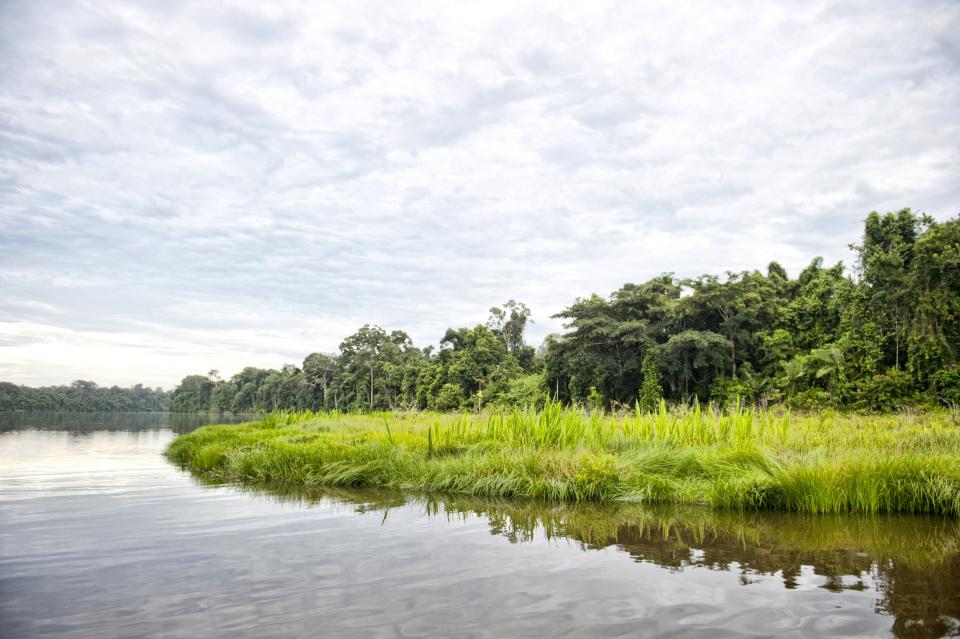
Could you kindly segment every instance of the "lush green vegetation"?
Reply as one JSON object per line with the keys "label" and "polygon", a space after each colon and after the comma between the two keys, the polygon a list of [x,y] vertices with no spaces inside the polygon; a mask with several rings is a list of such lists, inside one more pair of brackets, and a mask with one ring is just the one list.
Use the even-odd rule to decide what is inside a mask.
{"label": "lush green vegetation", "polygon": [[208,426],[174,440],[167,451],[168,458],[212,480],[299,486],[365,486],[431,492],[549,500],[701,503],[723,508],[788,510],[815,513],[864,512],[913,512],[960,515],[960,425],[958,415],[945,412],[877,416],[799,415],[769,411],[702,411],[699,406],[669,411],[663,402],[655,413],[635,412],[612,415],[547,403],[543,411],[519,410],[457,415],[415,413],[354,415],[274,412],[257,422],[231,426]]}
{"label": "lush green vegetation", "polygon": [[711,398],[722,403],[739,398],[759,405],[780,401],[799,408],[834,406],[883,412],[918,403],[945,404],[960,403],[960,218],[940,223],[904,210],[884,215],[873,213],[866,219],[863,239],[854,248],[858,259],[852,277],[845,275],[842,263],[827,268],[818,257],[793,280],[778,263],[770,263],[765,274],[756,271],[678,280],[668,274],[639,285],[627,284],[608,299],[597,297],[582,299],[560,314],[574,330],[549,342],[545,362],[547,381],[561,399],[582,400],[597,391],[607,402],[631,405],[643,380],[642,363],[647,352],[654,351],[670,399]]}
{"label": "lush green vegetation", "polygon": [[524,330],[531,320],[529,308],[515,301],[492,309],[486,325],[447,330],[437,350],[416,347],[406,333],[366,325],[343,341],[337,354],[308,354],[301,366],[288,365],[281,370],[247,368],[226,381],[217,374],[187,376],[171,395],[172,411],[206,410],[243,412],[293,409],[368,411],[416,409],[453,410],[542,405],[545,394],[566,402],[609,408],[654,407],[661,396],[672,403],[698,400],[765,406],[775,404],[811,409],[834,408],[883,412],[917,405],[948,406],[960,403],[960,218],[939,222],[908,210],[867,216],[862,242],[853,246],[858,259],[850,275],[841,264],[826,266],[818,257],[794,279],[775,261],[763,273],[755,271],[682,279],[667,273],[640,284],[627,284],[606,299],[597,295],[577,300],[557,316],[568,321],[566,334],[549,336],[538,352],[524,343]]}
{"label": "lush green vegetation", "polygon": [[[174,441],[168,457],[212,479],[306,486],[370,486],[445,493],[553,500],[701,503],[726,508],[776,509],[818,513],[861,512],[914,512],[960,515],[960,365],[960,218],[943,223],[906,211],[868,216],[853,278],[839,264],[826,268],[818,258],[793,280],[774,262],[764,274],[755,271],[681,281],[668,273],[640,285],[628,284],[608,298],[582,298],[558,315],[569,321],[566,335],[549,337],[538,353],[523,342],[530,309],[513,301],[493,309],[486,325],[447,331],[438,352],[416,348],[405,333],[366,326],[342,342],[339,354],[310,354],[301,368],[290,366],[281,371],[247,369],[228,381],[214,375],[187,377],[172,397],[174,409],[267,410],[288,407],[306,412],[274,412],[255,424],[206,428]],[[888,412],[886,416],[823,413],[833,408]],[[909,406],[922,406],[930,412],[889,414]],[[701,410],[699,400],[711,400],[710,410]],[[464,414],[420,413],[424,409]]]}
{"label": "lush green vegetation", "polygon": [[221,380],[216,370],[208,374],[187,376],[172,393],[171,410],[189,412],[205,410],[243,412],[267,411],[285,408],[295,410],[309,409],[366,411],[419,409],[456,410],[469,406],[479,408],[491,402],[519,404],[542,402],[545,391],[540,362],[535,361],[534,349],[524,344],[523,334],[531,313],[524,304],[511,301],[501,307],[492,308],[487,324],[447,331],[440,342],[440,350],[434,354],[432,347],[418,349],[404,331],[388,332],[377,326],[364,326],[343,341],[338,354],[313,353],[306,357],[302,366],[288,365],[279,371],[248,367],[228,380]]}
{"label": "lush green vegetation", "polygon": [[97,411],[152,412],[168,410],[169,393],[160,388],[152,389],[139,384],[129,388],[113,387],[101,387],[92,381],[77,380],[67,386],[31,387],[17,385],[6,382],[0,382],[0,411],[19,410],[46,410],[90,412]]}

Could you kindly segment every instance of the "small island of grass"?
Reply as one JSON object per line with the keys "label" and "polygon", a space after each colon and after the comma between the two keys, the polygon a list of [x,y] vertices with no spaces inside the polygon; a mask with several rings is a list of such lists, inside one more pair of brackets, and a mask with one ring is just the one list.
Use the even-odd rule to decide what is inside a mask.
{"label": "small island of grass", "polygon": [[960,513],[960,429],[953,414],[946,411],[875,416],[795,414],[785,411],[721,411],[692,408],[613,414],[548,403],[542,411],[520,410],[458,415],[422,413],[396,414],[274,413],[247,424],[207,426],[173,440],[166,452],[167,458],[209,481],[311,487],[347,486],[559,501],[620,501],[706,504],[719,508],[784,510],[817,513],[911,512],[956,516]]}

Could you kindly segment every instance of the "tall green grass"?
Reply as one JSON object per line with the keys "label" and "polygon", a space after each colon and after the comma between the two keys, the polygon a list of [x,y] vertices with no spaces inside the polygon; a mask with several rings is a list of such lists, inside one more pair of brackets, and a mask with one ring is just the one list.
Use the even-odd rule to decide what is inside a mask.
{"label": "tall green grass", "polygon": [[174,440],[166,452],[170,460],[216,481],[322,486],[363,486],[446,493],[568,501],[611,501],[697,503],[733,509],[772,509],[819,513],[915,512],[957,516],[960,512],[960,430],[947,413],[907,414],[876,416],[798,415],[787,412],[704,409],[698,405],[670,410],[663,403],[657,412],[611,415],[548,403],[542,411],[518,410],[462,415],[416,414],[355,415],[274,412],[257,422],[238,425],[208,426]]}

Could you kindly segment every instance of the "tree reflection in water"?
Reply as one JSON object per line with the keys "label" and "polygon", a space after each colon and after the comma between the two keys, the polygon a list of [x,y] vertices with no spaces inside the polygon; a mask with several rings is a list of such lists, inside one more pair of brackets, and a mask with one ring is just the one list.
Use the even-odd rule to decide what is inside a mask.
{"label": "tree reflection in water", "polygon": [[586,551],[613,547],[630,555],[635,561],[653,564],[674,572],[702,569],[735,572],[744,586],[772,578],[780,580],[785,589],[816,587],[829,591],[870,590],[876,593],[875,612],[895,617],[892,631],[898,637],[960,636],[960,522],[952,519],[898,515],[806,515],[772,512],[734,512],[692,507],[670,507],[633,504],[551,504],[450,496],[445,497],[406,495],[394,492],[342,490],[310,491],[268,489],[255,491],[280,500],[305,504],[328,499],[353,506],[359,512],[379,513],[385,519],[393,507],[421,507],[431,517],[454,519],[477,517],[487,520],[490,533],[517,544],[539,539],[570,540]]}

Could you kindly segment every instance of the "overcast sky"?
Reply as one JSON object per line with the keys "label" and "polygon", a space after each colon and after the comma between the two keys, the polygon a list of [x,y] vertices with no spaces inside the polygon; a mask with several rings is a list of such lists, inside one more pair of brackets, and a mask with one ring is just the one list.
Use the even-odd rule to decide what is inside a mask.
{"label": "overcast sky", "polygon": [[184,374],[218,368],[226,377],[248,364],[276,368],[316,350],[332,351],[363,322],[407,330],[419,345],[436,343],[447,327],[482,323],[490,306],[515,297],[534,311],[533,344],[563,325],[549,317],[580,297],[671,271],[683,276],[758,268],[777,258],[793,276],[816,255],[849,263],[865,214],[909,206],[943,219],[960,212],[960,2],[771,3],[663,2],[583,3],[462,2],[150,2],[1,0],[0,13],[0,380],[36,385],[90,378],[102,384],[174,385]]}

